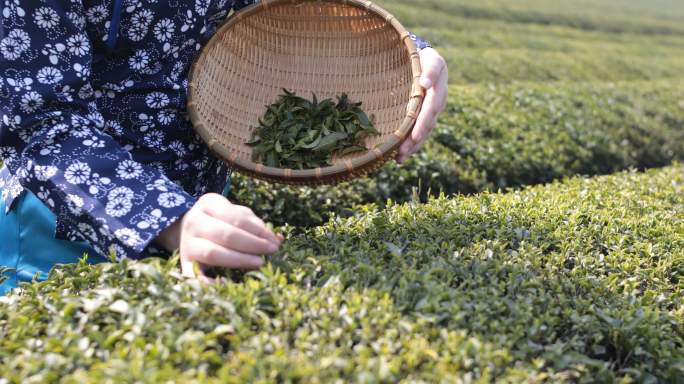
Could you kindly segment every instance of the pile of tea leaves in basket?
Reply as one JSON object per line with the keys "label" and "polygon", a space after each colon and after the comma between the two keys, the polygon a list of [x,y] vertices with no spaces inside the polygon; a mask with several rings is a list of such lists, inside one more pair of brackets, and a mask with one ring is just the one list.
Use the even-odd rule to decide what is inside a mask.
{"label": "pile of tea leaves in basket", "polygon": [[259,126],[253,131],[252,138],[247,144],[253,147],[252,160],[272,167],[298,169],[305,169],[331,165],[333,156],[342,156],[355,152],[368,150],[363,144],[365,137],[380,134],[374,127],[373,122],[361,108],[362,102],[352,102],[346,93],[337,96],[337,103],[330,98],[319,101],[314,93],[312,101],[299,96],[283,88],[284,92],[275,103],[267,106],[267,110],[263,117],[259,119]]}

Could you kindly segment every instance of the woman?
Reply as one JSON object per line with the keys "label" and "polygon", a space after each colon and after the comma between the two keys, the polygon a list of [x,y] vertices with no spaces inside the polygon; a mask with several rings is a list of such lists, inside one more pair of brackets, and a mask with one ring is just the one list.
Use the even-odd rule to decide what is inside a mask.
{"label": "woman", "polygon": [[[33,1],[5,0],[0,27],[0,114],[3,118],[0,133],[0,157],[5,161],[0,173],[0,265],[14,269],[0,289],[0,294],[37,274],[42,279],[54,264],[74,262],[85,252],[91,263],[102,262],[113,250],[118,258],[141,258],[180,249],[182,272],[194,277],[192,265],[252,269],[262,266],[262,255],[277,251],[282,241],[248,208],[232,204],[219,193],[230,177],[223,163],[211,155],[191,128],[185,110],[188,69],[194,57],[229,12],[249,5],[252,0],[51,0]],[[397,161],[403,161],[421,147],[445,105],[447,74],[444,61],[428,44],[412,35],[418,46],[424,70],[421,83],[427,91],[425,102],[411,137],[401,146]]]}

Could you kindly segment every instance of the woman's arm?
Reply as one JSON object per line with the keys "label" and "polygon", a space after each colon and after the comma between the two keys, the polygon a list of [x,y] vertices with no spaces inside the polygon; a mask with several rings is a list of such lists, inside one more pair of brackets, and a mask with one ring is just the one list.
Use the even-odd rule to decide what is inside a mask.
{"label": "woman's arm", "polygon": [[[0,150],[10,171],[25,189],[32,191],[57,215],[57,236],[64,239],[89,241],[100,253],[106,254],[113,245],[120,257],[138,258],[150,242],[163,230],[185,213],[197,201],[157,169],[135,161],[129,152],[110,136],[103,132],[103,118],[97,109],[90,74],[93,57],[92,44],[84,27],[84,10],[80,1],[74,0],[24,1],[6,9],[3,22],[6,33],[0,44],[0,80],[0,113],[2,120],[0,135]],[[151,214],[160,219],[153,223],[147,222],[143,217]]]}

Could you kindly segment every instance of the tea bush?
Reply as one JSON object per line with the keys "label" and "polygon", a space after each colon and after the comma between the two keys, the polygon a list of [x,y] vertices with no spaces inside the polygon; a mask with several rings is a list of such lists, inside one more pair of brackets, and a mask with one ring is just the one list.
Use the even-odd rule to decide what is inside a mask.
{"label": "tea bush", "polygon": [[[449,63],[449,82],[455,84],[528,82],[533,81],[607,81],[679,79],[684,68],[684,32],[665,34],[652,34],[628,28],[639,23],[654,26],[650,21],[665,21],[659,13],[667,9],[669,21],[681,28],[684,23],[684,10],[679,3],[661,7],[650,5],[637,16],[625,12],[626,1],[607,11],[609,1],[592,1],[581,8],[574,2],[567,5],[559,1],[493,1],[486,5],[481,2],[454,0],[428,0],[419,2],[412,1],[386,2],[381,3],[409,28],[432,42]],[[494,17],[483,17],[467,9],[485,7],[497,13],[502,10],[530,6],[534,3],[534,7],[518,13],[529,15],[551,13],[561,18],[540,22]],[[597,24],[608,25],[626,16],[634,20],[628,24],[624,21],[613,24],[623,30],[610,31],[599,28],[582,28],[585,18],[598,15],[605,20]],[[559,19],[575,13],[582,20],[577,26],[566,23]]]}
{"label": "tea bush", "polygon": [[317,225],[327,220],[331,213],[349,217],[357,205],[369,203],[384,205],[388,199],[399,202],[407,201],[413,197],[413,187],[419,187],[418,195],[423,202],[428,195],[468,193],[542,183],[577,174],[593,175],[610,173],[632,167],[641,169],[662,166],[684,157],[684,84],[664,82],[613,83],[611,84],[568,84],[561,86],[548,84],[466,87],[453,87],[448,107],[426,148],[402,167],[392,162],[367,178],[333,187],[276,187],[236,175],[233,200],[251,206],[259,215],[277,224],[289,223],[298,226]]}
{"label": "tea bush", "polygon": [[610,49],[597,45],[595,51],[585,52],[569,51],[565,52],[561,51],[553,52],[521,49],[480,49],[444,48],[439,50],[449,63],[449,82],[453,84],[488,83],[501,84],[515,82],[593,81],[612,81],[676,79],[684,72],[684,55],[679,55],[681,49],[672,54],[663,55],[656,60],[650,55],[627,55],[617,49]]}
{"label": "tea bush", "polygon": [[484,193],[473,197],[437,198],[426,204],[408,203],[383,210],[370,209],[357,217],[336,220],[292,237],[264,269],[207,287],[180,276],[175,260],[72,265],[53,270],[47,281],[30,285],[0,300],[0,376],[6,382],[44,382],[60,379],[64,382],[156,382],[164,380],[183,382],[436,382],[522,382],[635,382],[680,381],[684,374],[684,313],[682,283],[684,276],[684,166],[678,165],[641,174],[633,172],[590,179],[578,178],[505,194]]}
{"label": "tea bush", "polygon": [[[501,0],[424,0],[417,2],[410,0],[378,0],[377,2],[391,10],[398,8],[399,3],[412,9],[414,17],[430,10],[446,15],[460,16],[472,19],[494,20],[501,23],[515,23],[560,26],[587,31],[596,31],[613,34],[684,35],[684,7],[681,2],[674,0],[656,0],[648,2],[636,0],[604,0],[600,1],[578,0],[573,2],[534,0],[521,0],[513,2]],[[396,12],[408,17],[407,13]]]}
{"label": "tea bush", "polygon": [[[236,176],[233,200],[249,205],[266,220],[283,225],[290,239],[260,272],[216,272],[228,276],[218,285],[204,286],[180,276],[177,259],[62,266],[52,271],[48,280],[27,285],[0,300],[0,384],[50,382],[388,382],[684,382],[684,165],[666,166],[684,157],[684,7],[674,0],[637,1],[447,0],[377,0],[409,28],[432,41],[449,62],[450,102],[426,148],[403,166],[390,163],[370,177],[335,187],[299,188],[275,186]],[[593,178],[571,176],[604,174],[629,169],[662,168]],[[548,182],[552,184],[499,193],[494,191]]]}

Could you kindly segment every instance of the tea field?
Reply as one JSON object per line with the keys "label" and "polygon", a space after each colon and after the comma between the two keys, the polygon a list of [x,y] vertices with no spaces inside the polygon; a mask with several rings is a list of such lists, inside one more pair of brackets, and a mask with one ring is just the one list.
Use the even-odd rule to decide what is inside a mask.
{"label": "tea field", "polygon": [[449,62],[450,93],[448,106],[425,149],[404,165],[389,164],[367,178],[331,187],[277,187],[236,175],[232,200],[249,206],[289,236],[282,250],[259,272],[219,271],[223,282],[208,287],[180,276],[176,258],[59,267],[46,279],[0,299],[0,383],[47,382],[363,382],[367,383],[420,382],[615,382],[632,383],[684,382],[684,61],[684,3],[674,0],[507,0],[378,0],[410,29],[430,40]]}

